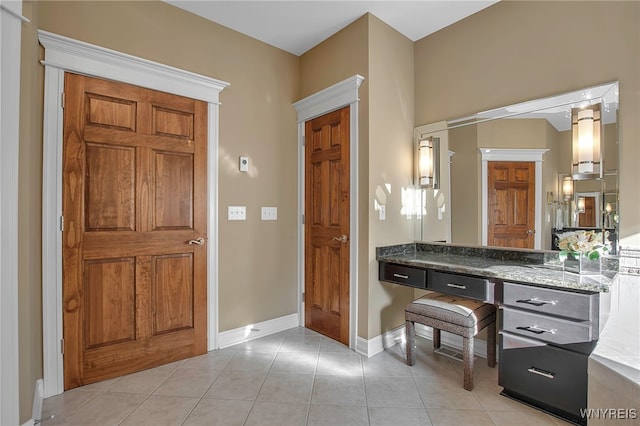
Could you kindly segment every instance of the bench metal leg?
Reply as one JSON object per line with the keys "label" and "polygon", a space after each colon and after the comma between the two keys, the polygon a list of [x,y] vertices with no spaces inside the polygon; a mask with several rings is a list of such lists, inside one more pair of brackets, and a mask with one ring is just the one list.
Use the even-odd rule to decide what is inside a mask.
{"label": "bench metal leg", "polygon": [[473,337],[469,338],[463,337],[463,371],[464,389],[470,391],[473,389],[473,375],[474,353],[474,342]]}
{"label": "bench metal leg", "polygon": [[415,364],[415,323],[411,321],[406,321],[405,325],[406,331],[406,349],[407,365],[412,366]]}
{"label": "bench metal leg", "polygon": [[441,344],[441,330],[436,328],[433,328],[433,345],[434,349],[436,349],[440,348]]}

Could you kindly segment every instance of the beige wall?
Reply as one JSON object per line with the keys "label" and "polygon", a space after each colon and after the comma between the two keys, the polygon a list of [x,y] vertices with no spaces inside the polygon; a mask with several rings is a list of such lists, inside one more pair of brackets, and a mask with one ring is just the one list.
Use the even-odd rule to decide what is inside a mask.
{"label": "beige wall", "polygon": [[640,123],[637,119],[640,111],[640,2],[580,2],[577,8],[577,2],[503,1],[415,43],[416,121],[418,125],[469,115],[480,111],[616,80],[620,80],[620,135],[621,231],[623,244],[640,246],[640,192],[636,189],[640,178],[640,169],[636,166],[640,160]]}
{"label": "beige wall", "polygon": [[[414,237],[413,221],[402,213],[402,191],[413,187],[413,130],[414,124],[413,45],[411,41],[371,14],[369,30],[369,139],[368,150],[369,166],[366,210],[369,222],[368,273],[369,292],[368,331],[364,337],[370,339],[404,324],[404,308],[413,298],[413,291],[406,287],[378,282],[378,263],[375,258],[375,247],[412,241]],[[374,208],[375,201],[386,206],[386,219],[380,222],[378,212]]]}
{"label": "beige wall", "polygon": [[[38,63],[41,48],[37,45],[36,30],[41,29],[223,80],[232,84],[221,93],[220,123],[219,198],[219,332],[297,312],[297,279],[296,275],[297,237],[297,148],[296,115],[292,103],[299,99],[299,58],[293,55],[161,2],[47,2],[24,2],[24,14],[33,21],[23,26],[20,155],[19,300],[20,322],[20,412],[22,421],[29,419],[35,379],[42,376],[41,276],[40,268],[41,234],[42,128],[43,67]],[[247,205],[247,222],[230,222],[226,219],[228,205]],[[260,220],[260,206],[278,206],[278,220],[264,222]],[[239,173],[237,167],[239,155],[250,156],[250,173]]]}

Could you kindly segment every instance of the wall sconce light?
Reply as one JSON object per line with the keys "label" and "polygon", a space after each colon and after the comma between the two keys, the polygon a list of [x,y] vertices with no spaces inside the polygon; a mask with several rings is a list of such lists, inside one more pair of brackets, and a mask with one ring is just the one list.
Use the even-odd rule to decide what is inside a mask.
{"label": "wall sconce light", "polygon": [[573,180],[571,176],[564,176],[562,182],[562,194],[565,201],[566,201],[570,200],[573,196]]}
{"label": "wall sconce light", "polygon": [[418,179],[420,187],[438,189],[439,187],[439,145],[440,139],[436,137],[431,137],[424,139],[418,141]]}
{"label": "wall sconce light", "polygon": [[576,209],[577,213],[585,213],[585,198],[583,197],[579,197],[577,201],[577,204]]}
{"label": "wall sconce light", "polygon": [[596,104],[585,108],[572,108],[572,126],[573,150],[572,175],[574,180],[594,179],[602,177],[601,147],[601,119],[600,105]]}
{"label": "wall sconce light", "polygon": [[607,215],[610,215],[612,211],[612,207],[611,203],[607,203],[605,207],[605,211]]}

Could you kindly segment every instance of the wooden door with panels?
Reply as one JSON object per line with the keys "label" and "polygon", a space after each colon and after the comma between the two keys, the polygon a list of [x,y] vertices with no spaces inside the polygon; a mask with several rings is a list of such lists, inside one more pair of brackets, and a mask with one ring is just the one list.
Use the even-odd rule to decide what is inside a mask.
{"label": "wooden door with panels", "polygon": [[204,102],[120,83],[67,73],[65,79],[63,178],[63,290],[64,388],[68,389],[204,353],[207,349],[207,159],[207,106]]}
{"label": "wooden door with panels", "polygon": [[584,211],[578,213],[578,227],[596,227],[597,223],[596,219],[597,213],[596,202],[596,198],[587,196],[584,199]]}
{"label": "wooden door with panels", "polygon": [[349,272],[350,246],[349,242],[350,196],[350,106],[341,109],[305,122],[305,326],[349,346]]}
{"label": "wooden door with panels", "polygon": [[495,246],[519,248],[534,248],[535,218],[535,162],[488,162],[488,246]]}

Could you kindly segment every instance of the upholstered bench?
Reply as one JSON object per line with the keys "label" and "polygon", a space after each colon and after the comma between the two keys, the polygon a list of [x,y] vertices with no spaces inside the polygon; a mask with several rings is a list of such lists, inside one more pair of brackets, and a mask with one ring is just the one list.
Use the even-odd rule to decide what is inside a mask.
{"label": "upholstered bench", "polygon": [[410,367],[415,364],[415,323],[433,327],[433,344],[436,349],[440,347],[440,331],[443,330],[463,337],[463,369],[464,389],[473,390],[474,336],[483,328],[488,327],[487,340],[487,362],[489,367],[496,367],[496,311],[493,305],[460,297],[436,293],[430,293],[412,302],[405,308],[406,330],[406,345],[407,363]]}

